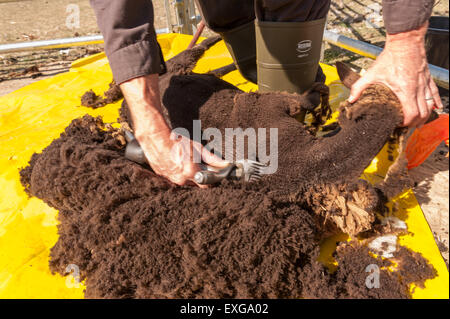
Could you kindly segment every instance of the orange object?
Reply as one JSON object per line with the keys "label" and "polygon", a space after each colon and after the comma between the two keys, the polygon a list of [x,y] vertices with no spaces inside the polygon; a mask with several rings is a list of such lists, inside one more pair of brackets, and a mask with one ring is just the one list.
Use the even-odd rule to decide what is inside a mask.
{"label": "orange object", "polygon": [[425,125],[419,129],[415,130],[409,139],[406,149],[406,157],[408,161],[408,170],[418,166],[424,162],[443,141],[447,141],[448,146],[449,132],[449,114],[441,114],[439,118]]}

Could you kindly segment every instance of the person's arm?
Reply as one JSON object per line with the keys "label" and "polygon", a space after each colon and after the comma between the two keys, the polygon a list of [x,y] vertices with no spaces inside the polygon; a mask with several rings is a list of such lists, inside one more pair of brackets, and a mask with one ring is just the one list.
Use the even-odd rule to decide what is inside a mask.
{"label": "person's arm", "polygon": [[103,35],[105,44],[105,51],[111,67],[115,81],[119,84],[136,77],[151,74],[161,74],[165,72],[165,64],[156,37],[154,26],[154,16],[152,2],[148,0],[90,0],[91,5],[95,12],[98,25]]}
{"label": "person's arm", "polygon": [[354,103],[359,97],[364,89],[374,82],[382,83],[388,86],[398,97],[402,106],[404,117],[403,125],[412,127],[424,125],[434,107],[443,107],[437,87],[431,77],[428,67],[425,48],[425,36],[428,26],[428,22],[434,1],[430,0],[383,0],[383,12],[387,34],[385,48],[372,66],[352,88],[349,102]]}
{"label": "person's arm", "polygon": [[196,158],[203,160],[203,162],[216,167],[225,167],[228,163],[208,152],[200,143],[192,141],[184,137],[176,137],[171,130],[162,116],[161,109],[158,77],[157,73],[140,77],[124,82],[120,86],[130,109],[132,118],[135,127],[135,137],[140,144],[151,166],[156,173],[166,177],[174,183],[182,185],[192,182],[194,175],[200,170],[198,163],[194,163],[194,153],[200,154]]}
{"label": "person's arm", "polygon": [[157,173],[167,178],[174,183],[181,185],[189,183],[200,168],[193,160],[193,153],[198,152],[205,163],[219,167],[223,167],[228,164],[207,151],[200,143],[194,142],[186,138],[171,138],[171,130],[162,116],[158,78],[158,74],[165,71],[165,66],[157,40],[153,24],[153,9],[151,1],[145,0],[90,0],[96,14],[99,26],[105,39],[105,48],[115,80],[120,86],[129,107],[135,130],[135,135],[143,150],[152,169]]}

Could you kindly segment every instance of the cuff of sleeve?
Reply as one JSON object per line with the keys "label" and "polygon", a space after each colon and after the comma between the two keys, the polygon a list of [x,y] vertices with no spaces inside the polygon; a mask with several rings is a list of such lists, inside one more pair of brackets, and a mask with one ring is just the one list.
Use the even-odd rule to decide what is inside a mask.
{"label": "cuff of sleeve", "polygon": [[159,45],[155,39],[147,39],[122,48],[110,54],[108,58],[113,75],[116,83],[120,84],[128,80],[138,77],[150,74],[160,74],[165,73],[166,68]]}
{"label": "cuff of sleeve", "polygon": [[409,31],[417,29],[425,23],[429,18],[432,11],[434,0],[424,0],[420,1],[414,0],[383,0],[383,13],[385,25],[387,33],[392,34]]}

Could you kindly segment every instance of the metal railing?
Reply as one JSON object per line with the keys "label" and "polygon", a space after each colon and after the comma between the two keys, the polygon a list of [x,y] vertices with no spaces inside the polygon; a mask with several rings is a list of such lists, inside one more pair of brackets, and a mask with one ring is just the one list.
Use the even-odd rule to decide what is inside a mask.
{"label": "metal railing", "polygon": [[[324,41],[349,51],[372,59],[376,59],[378,55],[382,52],[382,48],[373,45],[362,41],[357,40],[326,30],[325,29],[324,36]],[[429,65],[430,73],[437,85],[446,89],[449,89],[449,70],[430,64]]]}
{"label": "metal railing", "polygon": [[[93,35],[91,36],[87,36],[49,40],[36,41],[7,44],[0,45],[0,53],[6,53],[26,51],[34,51],[43,50],[58,49],[81,46],[100,44],[104,42],[103,35]],[[163,33],[170,33],[168,28],[156,30],[156,33],[160,34]]]}
{"label": "metal railing", "polygon": [[176,24],[172,26],[172,22],[170,10],[170,0],[165,0],[166,16],[168,23],[168,28],[172,30],[172,32],[192,35],[196,32],[197,25],[201,20],[201,16],[197,14],[196,8],[195,4],[193,0],[175,0],[171,1],[175,11]]}

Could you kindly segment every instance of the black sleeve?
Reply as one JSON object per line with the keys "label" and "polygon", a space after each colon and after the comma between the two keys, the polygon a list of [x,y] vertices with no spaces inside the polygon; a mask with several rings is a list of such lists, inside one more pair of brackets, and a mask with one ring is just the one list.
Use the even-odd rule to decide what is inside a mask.
{"label": "black sleeve", "polygon": [[154,27],[154,15],[152,2],[148,0],[89,0],[95,12],[98,25],[105,39],[105,51],[108,57],[115,81],[119,84],[130,79],[149,74],[160,74],[165,72],[165,66],[160,47],[156,39],[156,35]]}
{"label": "black sleeve", "polygon": [[434,0],[382,0],[384,21],[387,33],[392,34],[409,31],[417,29],[427,21],[431,15],[434,3]]}

